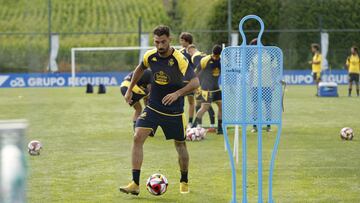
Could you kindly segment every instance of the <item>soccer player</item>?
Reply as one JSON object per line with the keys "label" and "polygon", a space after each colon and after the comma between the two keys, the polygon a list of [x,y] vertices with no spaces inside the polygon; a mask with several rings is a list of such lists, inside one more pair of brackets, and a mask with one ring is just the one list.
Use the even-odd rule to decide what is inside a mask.
{"label": "soccer player", "polygon": [[308,61],[310,62],[308,63],[312,65],[312,70],[313,80],[315,81],[317,88],[316,96],[318,96],[319,82],[320,84],[321,78],[321,63],[322,57],[320,51],[320,45],[315,43],[311,44],[311,50],[313,54],[313,56],[312,61]]}
{"label": "soccer player", "polygon": [[[179,51],[188,59],[190,66],[191,69],[194,69],[194,67],[191,61],[191,57],[187,51],[187,47],[191,44],[193,43],[193,37],[191,34],[191,33],[186,32],[182,32],[180,35],[179,39],[180,43],[183,48]],[[186,95],[189,106],[188,111],[189,120],[188,123],[188,127],[191,127],[193,120],[195,105],[194,92],[190,92],[190,93]],[[183,82],[188,83],[188,81],[186,78]]]}
{"label": "soccer player", "polygon": [[[135,125],[136,121],[142,110],[142,106],[140,102],[141,99],[144,99],[144,104],[146,107],[147,100],[146,98],[148,97],[150,90],[150,85],[152,81],[152,74],[150,70],[145,70],[143,75],[142,76],[136,84],[133,89],[133,93],[132,98],[131,97],[132,102],[128,104],[133,107],[135,110],[133,117],[133,127],[135,130]],[[123,96],[125,96],[126,92],[127,91],[133,76],[133,72],[130,72],[124,79],[120,86],[120,90]]]}
{"label": "soccer player", "polygon": [[[261,91],[261,100],[260,104],[262,105],[264,102],[265,108],[265,117],[266,121],[271,121],[271,107],[273,91],[275,86],[277,82],[280,82],[281,78],[276,78],[276,76],[281,74],[277,74],[273,71],[279,70],[276,67],[279,63],[269,51],[263,50],[261,59],[259,59],[259,55],[255,54],[251,60],[249,66],[249,80],[248,82],[251,86],[251,90],[253,110],[253,118],[255,122],[258,118],[257,116],[258,102],[258,92]],[[259,79],[258,66],[258,61],[261,61],[262,65],[262,70],[261,74],[263,76]],[[250,131],[254,133],[258,131],[257,125],[253,125],[253,129]],[[257,39],[253,39],[250,43],[250,45],[257,45]],[[271,131],[271,125],[266,125],[266,131],[269,132]],[[258,80],[261,80],[261,88],[259,88]]]}
{"label": "soccer player", "polygon": [[220,56],[222,49],[221,45],[215,45],[212,50],[212,54],[206,56],[201,59],[199,66],[197,69],[197,74],[201,76],[201,83],[200,81],[202,100],[201,107],[197,113],[195,121],[194,120],[193,126],[197,126],[204,114],[209,108],[212,102],[216,103],[218,107],[218,125],[217,134],[223,134],[222,123],[222,104],[221,91],[218,82],[220,75],[221,71]]}
{"label": "soccer player", "polygon": [[[143,145],[146,139],[151,134],[155,134],[159,125],[162,129],[166,139],[174,139],[176,148],[178,155],[178,161],[181,173],[180,184],[180,193],[189,193],[188,180],[188,173],[189,157],[185,141],[185,127],[183,111],[184,101],[184,95],[194,91],[199,85],[198,79],[193,71],[190,71],[188,60],[177,50],[170,46],[170,29],[166,26],[160,25],[153,30],[154,38],[153,38],[156,49],[150,50],[145,53],[143,60],[136,68],[127,91],[125,95],[125,99],[128,103],[132,103],[133,88],[143,74],[144,70],[151,68],[153,79],[150,96],[149,103],[137,120],[133,142],[132,151],[132,181],[127,186],[119,188],[121,192],[138,195],[140,191],[139,186],[140,172],[143,159]],[[185,86],[183,81],[186,74],[193,76]]]}
{"label": "soccer player", "polygon": [[[193,63],[194,67],[199,67],[200,62],[202,58],[206,56],[206,54],[197,50],[196,46],[193,44],[192,44],[187,47],[187,52],[190,54],[191,58],[191,62]],[[215,113],[211,105],[209,106],[208,112],[210,120],[210,128],[207,129],[209,133],[210,132],[216,132],[215,125]],[[197,90],[195,94],[195,108],[196,112],[200,109],[202,100],[201,92],[201,88]],[[202,124],[202,120],[201,118],[198,122],[198,126]],[[199,79],[201,84],[201,80],[205,77],[201,77],[201,75],[199,75]]]}
{"label": "soccer player", "polygon": [[351,49],[351,55],[347,58],[346,62],[346,66],[348,70],[349,74],[349,83],[348,96],[351,97],[352,87],[352,83],[355,82],[356,86],[356,91],[358,98],[359,96],[359,83],[360,65],[359,54],[358,49],[356,46],[352,46]]}

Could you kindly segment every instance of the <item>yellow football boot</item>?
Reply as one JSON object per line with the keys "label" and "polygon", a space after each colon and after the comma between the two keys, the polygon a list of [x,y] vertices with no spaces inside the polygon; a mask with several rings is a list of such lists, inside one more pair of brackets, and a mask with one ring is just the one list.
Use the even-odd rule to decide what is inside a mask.
{"label": "yellow football boot", "polygon": [[180,193],[184,194],[189,193],[189,188],[188,183],[184,182],[180,182]]}
{"label": "yellow football boot", "polygon": [[124,193],[129,194],[129,193],[133,195],[139,195],[140,189],[139,185],[137,185],[133,180],[132,182],[127,185],[128,186],[120,187],[119,190]]}

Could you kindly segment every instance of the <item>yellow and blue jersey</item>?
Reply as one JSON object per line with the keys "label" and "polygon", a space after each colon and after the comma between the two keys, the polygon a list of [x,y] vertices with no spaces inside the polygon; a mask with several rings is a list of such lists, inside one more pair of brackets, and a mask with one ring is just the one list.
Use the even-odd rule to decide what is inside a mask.
{"label": "yellow and blue jersey", "polygon": [[357,55],[351,55],[351,56],[347,58],[346,64],[348,67],[348,72],[350,73],[354,73],[359,74],[360,72],[360,63],[359,56]]}
{"label": "yellow and blue jersey", "polygon": [[220,90],[218,82],[220,76],[221,70],[220,58],[215,60],[216,59],[213,59],[211,55],[204,56],[200,61],[199,67],[198,67],[201,71],[199,76],[201,89],[209,91]]}
{"label": "yellow and blue jersey", "polygon": [[151,68],[153,81],[152,82],[149,103],[148,107],[156,111],[166,114],[178,114],[183,112],[184,101],[183,97],[181,97],[170,105],[166,106],[162,104],[162,99],[167,95],[175,92],[180,89],[184,87],[184,80],[189,80],[195,77],[194,71],[191,71],[189,63],[185,56],[179,51],[173,48],[173,53],[167,57],[161,57],[155,48],[146,52],[142,61],[141,66],[144,69]]}
{"label": "yellow and blue jersey", "polygon": [[195,69],[195,72],[197,67],[198,69],[201,59],[206,56],[206,54],[202,52],[198,51],[197,50],[191,58],[191,61]]}
{"label": "yellow and blue jersey", "polygon": [[[152,83],[152,75],[151,70],[145,70],[142,76],[136,84],[139,87],[144,90],[146,89],[148,85]],[[128,81],[130,82],[133,76],[133,71],[131,72],[125,77],[124,76],[124,81]]]}
{"label": "yellow and blue jersey", "polygon": [[[321,70],[321,62],[322,58],[321,54],[317,53],[315,53],[312,59],[312,71],[313,73],[317,73],[320,74]],[[314,63],[319,63],[317,64]]]}

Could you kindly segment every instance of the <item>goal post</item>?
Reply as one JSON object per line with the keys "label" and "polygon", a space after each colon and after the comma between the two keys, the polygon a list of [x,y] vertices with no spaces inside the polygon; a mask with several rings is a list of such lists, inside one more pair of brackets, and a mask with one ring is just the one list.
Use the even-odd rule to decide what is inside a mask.
{"label": "goal post", "polygon": [[[125,46],[123,47],[77,47],[71,48],[71,73],[72,87],[74,87],[76,83],[75,84],[77,68],[76,63],[77,62],[76,58],[76,54],[80,52],[98,52],[102,51],[106,52],[123,51],[140,51],[139,58],[139,63],[147,50],[153,49],[156,47],[150,46]],[[182,47],[178,45],[174,46],[171,46],[177,49],[179,49]]]}

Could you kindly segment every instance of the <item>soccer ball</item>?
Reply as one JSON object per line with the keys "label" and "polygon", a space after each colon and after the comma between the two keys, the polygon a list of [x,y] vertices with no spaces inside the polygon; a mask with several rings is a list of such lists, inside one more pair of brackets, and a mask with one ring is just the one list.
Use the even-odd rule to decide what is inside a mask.
{"label": "soccer ball", "polygon": [[186,130],[186,140],[191,141],[199,141],[205,139],[206,134],[207,130],[203,128],[199,127],[190,128]]}
{"label": "soccer ball", "polygon": [[40,150],[42,149],[42,145],[40,141],[34,140],[30,142],[29,141],[28,147],[28,151],[30,155],[35,156],[40,155]]}
{"label": "soccer ball", "polygon": [[148,179],[146,185],[147,190],[153,195],[154,195],[158,196],[163,194],[167,191],[168,183],[167,179],[164,175],[160,174],[152,174]]}
{"label": "soccer ball", "polygon": [[354,133],[352,128],[348,127],[345,127],[341,129],[340,134],[341,139],[346,140],[352,140],[354,136]]}

